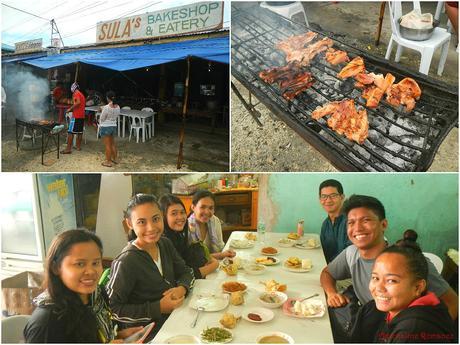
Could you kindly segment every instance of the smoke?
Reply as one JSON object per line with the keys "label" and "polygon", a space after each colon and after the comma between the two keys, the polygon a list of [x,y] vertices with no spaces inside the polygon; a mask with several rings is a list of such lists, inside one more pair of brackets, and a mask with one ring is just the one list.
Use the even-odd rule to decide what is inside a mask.
{"label": "smoke", "polygon": [[41,119],[46,119],[50,117],[50,112],[49,108],[50,102],[50,88],[48,79],[33,73],[32,67],[12,64],[3,67],[2,86],[4,87],[7,97],[6,104],[11,113],[15,114],[15,117],[22,120]]}

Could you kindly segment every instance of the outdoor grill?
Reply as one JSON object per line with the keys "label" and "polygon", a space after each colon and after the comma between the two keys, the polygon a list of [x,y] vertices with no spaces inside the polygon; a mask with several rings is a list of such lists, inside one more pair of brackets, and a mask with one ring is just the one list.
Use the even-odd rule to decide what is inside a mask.
{"label": "outdoor grill", "polygon": [[41,162],[44,166],[44,155],[53,152],[57,151],[57,159],[59,159],[60,134],[64,127],[64,126],[56,122],[47,120],[31,120],[27,121],[16,119],[16,147],[18,152],[20,144],[23,138],[23,130],[31,139],[33,145],[33,138],[40,136],[41,138]]}
{"label": "outdoor grill", "polygon": [[[311,29],[282,17],[257,5],[243,8],[237,4],[232,4],[232,75],[276,115],[325,156],[340,170],[349,171],[425,171],[429,168],[440,145],[449,132],[458,122],[458,89],[418,73],[405,70],[395,63],[373,56],[340,41],[336,35]],[[259,72],[268,68],[286,65],[285,56],[283,52],[275,48],[275,44],[291,36],[304,33],[309,30],[318,33],[318,39],[328,37],[334,40],[334,48],[346,51],[351,59],[359,55],[364,59],[367,71],[377,73],[392,73],[398,81],[408,76],[416,80],[422,90],[422,95],[412,112],[407,113],[388,104],[383,97],[377,109],[365,108],[366,101],[361,97],[362,90],[355,88],[353,77],[343,81],[336,76],[345,64],[333,66],[326,62],[323,53],[316,56],[311,65],[305,68],[310,70],[316,82],[308,89],[291,101],[284,99],[277,84],[267,84],[259,76]],[[367,110],[369,123],[369,136],[361,146],[338,134],[328,127],[325,119],[315,120],[311,118],[312,111],[328,102],[350,98]],[[245,103],[247,110],[252,108]]]}

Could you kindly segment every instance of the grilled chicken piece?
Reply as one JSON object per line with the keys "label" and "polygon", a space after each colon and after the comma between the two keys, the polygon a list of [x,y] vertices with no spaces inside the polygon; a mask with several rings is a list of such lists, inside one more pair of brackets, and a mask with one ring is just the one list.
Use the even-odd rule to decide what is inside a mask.
{"label": "grilled chicken piece", "polygon": [[331,47],[332,47],[333,43],[331,39],[326,37],[321,40],[317,41],[314,43],[309,45],[307,48],[299,50],[294,50],[287,53],[286,60],[288,63],[295,62],[299,63],[302,66],[308,66],[313,59],[317,54],[326,50]]}
{"label": "grilled chicken piece", "polygon": [[314,39],[317,37],[317,33],[316,33],[309,31],[304,34],[293,36],[290,37],[276,44],[275,47],[280,50],[281,50],[287,54],[294,50],[298,50],[302,49]]}
{"label": "grilled chicken piece", "polygon": [[391,73],[387,73],[384,79],[383,79],[382,75],[377,75],[371,76],[374,78],[373,85],[363,91],[362,97],[367,100],[366,106],[370,108],[376,108],[378,105],[382,97],[388,88],[394,83],[395,77]]}
{"label": "grilled chicken piece", "polygon": [[328,103],[312,112],[312,118],[316,120],[327,115],[331,115],[327,122],[328,126],[339,134],[344,134],[347,138],[360,144],[363,144],[368,135],[368,122],[367,113],[365,109],[357,111],[354,104],[354,100],[349,99],[346,100]]}
{"label": "grilled chicken piece", "polygon": [[346,52],[345,51],[337,50],[333,48],[329,48],[326,53],[326,61],[332,65],[336,65],[344,62],[348,62],[350,61],[348,56]]}
{"label": "grilled chicken piece", "polygon": [[313,85],[314,81],[310,72],[304,71],[296,63],[280,67],[270,68],[259,73],[260,78],[266,82],[271,84],[277,82],[281,90],[283,97],[290,101],[300,93]]}
{"label": "grilled chicken piece", "polygon": [[392,105],[396,107],[400,105],[406,105],[406,112],[409,112],[413,110],[415,106],[415,100],[419,99],[421,95],[421,90],[419,86],[415,80],[411,78],[404,78],[404,79],[388,88],[386,92],[387,96],[386,100]]}
{"label": "grilled chicken piece", "polygon": [[367,85],[374,83],[375,78],[373,73],[368,74],[364,73],[360,73],[356,75],[354,77],[356,81],[362,84]]}
{"label": "grilled chicken piece", "polygon": [[365,71],[365,67],[364,62],[362,58],[358,56],[351,61],[338,73],[338,77],[342,79],[344,79],[355,76],[356,75]]}

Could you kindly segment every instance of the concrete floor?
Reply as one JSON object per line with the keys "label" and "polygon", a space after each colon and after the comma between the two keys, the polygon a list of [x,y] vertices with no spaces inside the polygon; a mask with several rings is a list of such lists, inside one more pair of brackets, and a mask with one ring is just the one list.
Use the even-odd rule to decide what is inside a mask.
{"label": "concrete floor", "polygon": [[[231,163],[232,171],[336,171],[329,161],[274,115],[262,104],[256,108],[261,114],[262,127],[258,126],[232,91],[232,129],[231,133],[232,141]],[[384,57],[391,32],[388,10],[386,7],[379,47],[374,44],[380,9],[380,2],[305,2],[304,5],[310,25],[323,31],[328,31],[343,35],[343,40],[352,45],[366,50],[371,54]],[[441,145],[431,166],[428,171],[458,171],[458,128],[454,128],[448,135]],[[458,54],[455,50],[457,37],[453,35],[443,75],[439,77],[436,73],[439,57],[439,51],[434,55],[429,76],[451,85],[458,87]],[[418,70],[420,57],[415,53],[405,51],[400,62],[401,65],[413,70]],[[435,13],[436,3],[422,3],[422,11]],[[247,100],[247,90],[232,78],[236,86]],[[299,22],[303,20],[302,15],[298,14],[293,19]],[[254,3],[238,3],[238,6],[250,6]],[[447,23],[444,13],[441,17],[441,23]]]}

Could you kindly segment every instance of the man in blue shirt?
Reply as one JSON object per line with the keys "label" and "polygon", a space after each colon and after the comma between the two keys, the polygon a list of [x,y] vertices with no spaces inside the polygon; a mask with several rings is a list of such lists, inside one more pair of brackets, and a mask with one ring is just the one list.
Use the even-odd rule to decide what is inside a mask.
{"label": "man in blue shirt", "polygon": [[322,224],[320,237],[323,250],[327,263],[331,262],[341,251],[351,244],[351,243],[347,235],[347,216],[341,213],[343,202],[345,198],[342,185],[339,181],[332,179],[321,182],[319,189],[319,199],[323,209],[327,212],[328,216],[323,222]]}

